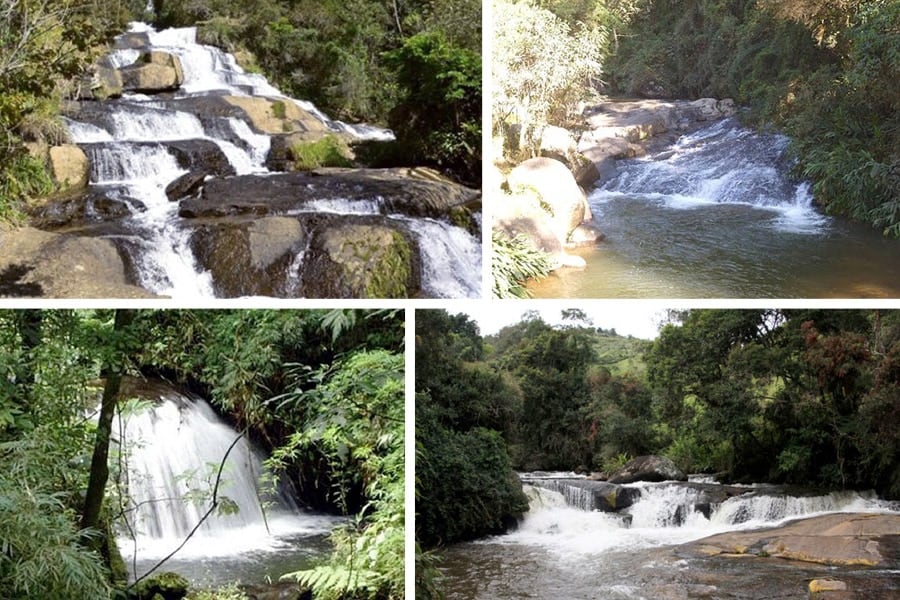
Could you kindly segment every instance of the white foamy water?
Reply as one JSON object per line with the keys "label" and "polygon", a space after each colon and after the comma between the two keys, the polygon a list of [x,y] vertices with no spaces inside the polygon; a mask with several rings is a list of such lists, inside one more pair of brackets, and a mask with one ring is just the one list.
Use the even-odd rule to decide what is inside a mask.
{"label": "white foamy water", "polygon": [[[338,520],[333,517],[305,514],[280,498],[269,495],[261,488],[262,454],[237,432],[222,421],[205,401],[181,396],[173,391],[154,406],[126,417],[119,435],[125,442],[129,490],[134,510],[129,512],[128,520],[134,540],[123,527],[119,541],[123,551],[133,551],[135,546],[141,559],[165,556],[179,545],[199,523],[203,522],[179,554],[179,558],[227,556],[254,550],[277,550],[287,545],[286,538],[328,532]],[[227,502],[236,510],[215,512],[203,521],[215,489],[219,465],[225,460],[217,493],[218,498]]]}
{"label": "white foamy water", "polygon": [[619,173],[591,195],[592,201],[607,202],[624,196],[662,204],[673,210],[686,210],[713,205],[743,205],[775,213],[770,225],[775,230],[806,234],[819,234],[829,225],[829,219],[816,211],[808,182],[792,182],[787,173],[788,167],[784,157],[789,141],[786,136],[760,133],[740,127],[734,119],[725,119],[680,138],[671,148],[659,154],[618,162]]}
{"label": "white foamy water", "polygon": [[407,223],[418,241],[422,257],[422,286],[429,296],[440,298],[478,298],[481,294],[481,274],[482,256],[480,240],[463,229],[442,221],[427,218],[415,219],[395,217]]}
{"label": "white foamy water", "polygon": [[873,493],[837,492],[819,496],[792,496],[780,493],[756,491],[750,486],[747,494],[730,498],[718,505],[711,506],[708,518],[699,508],[709,502],[700,489],[670,483],[656,484],[632,484],[624,487],[640,489],[641,497],[633,505],[617,513],[587,510],[577,507],[592,505],[578,492],[579,488],[560,486],[561,491],[524,486],[532,507],[515,532],[485,540],[490,543],[535,545],[564,554],[601,554],[608,551],[634,550],[687,542],[723,532],[774,526],[789,520],[835,512],[891,512],[893,505],[878,499]]}

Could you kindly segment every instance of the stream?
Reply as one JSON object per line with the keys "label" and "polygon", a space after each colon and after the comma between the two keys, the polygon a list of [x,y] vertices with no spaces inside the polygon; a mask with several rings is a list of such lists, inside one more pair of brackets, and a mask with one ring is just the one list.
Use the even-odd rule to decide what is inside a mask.
{"label": "stream", "polygon": [[607,237],[597,248],[571,250],[588,261],[586,270],[561,269],[531,287],[536,297],[780,298],[900,297],[900,240],[886,239],[874,228],[823,215],[814,204],[809,184],[788,179],[787,137],[757,132],[742,127],[730,117],[683,136],[669,147],[644,157],[617,161],[617,174],[588,193],[595,224]]}
{"label": "stream", "polygon": [[[115,243],[135,283],[151,293],[180,299],[266,295],[285,297],[316,297],[315,272],[305,277],[308,290],[305,294],[299,285],[313,232],[304,241],[273,241],[288,250],[271,273],[254,277],[279,280],[267,285],[271,292],[246,292],[229,282],[216,281],[213,272],[198,259],[196,232],[212,226],[203,221],[186,219],[180,203],[167,197],[167,185],[213,160],[217,177],[252,176],[265,179],[274,175],[267,165],[273,137],[254,129],[246,119],[234,117],[235,104],[265,99],[291,105],[322,130],[354,140],[393,140],[393,132],[365,124],[350,124],[330,119],[309,102],[286,97],[258,74],[244,72],[231,54],[196,42],[196,27],[157,31],[143,23],[134,23],[104,64],[117,69],[133,64],[145,51],[160,51],[179,58],[184,80],[177,91],[153,94],[127,93],[115,100],[83,102],[65,120],[73,141],[83,149],[90,163],[90,193],[107,205],[119,206],[123,216],[78,229],[77,233],[102,237]],[[422,294],[426,297],[479,297],[481,289],[481,238],[445,220],[385,209],[381,192],[356,189],[354,199],[343,198],[338,190],[306,203],[297,195],[299,209],[290,214],[307,231],[318,231],[323,222],[383,225],[401,233],[413,243]],[[276,209],[260,208],[267,198],[255,198],[254,215],[276,215]],[[219,249],[216,260],[248,251]],[[140,50],[129,47],[136,35],[147,42]]]}
{"label": "stream", "polygon": [[690,598],[807,598],[806,585],[809,579],[830,575],[852,579],[863,587],[869,579],[876,590],[897,574],[875,569],[840,568],[786,561],[722,558],[685,558],[672,550],[679,545],[718,533],[772,526],[796,518],[835,512],[889,512],[896,507],[869,494],[842,492],[813,496],[793,495],[775,486],[746,486],[747,493],[710,504],[709,499],[718,496],[720,486],[713,483],[638,483],[622,486],[640,492],[640,500],[616,514],[583,509],[591,506],[590,495],[568,476],[534,479],[527,475],[523,476],[531,507],[516,531],[474,542],[455,544],[442,551],[442,568],[448,600],[516,599],[520,598],[582,600]]}

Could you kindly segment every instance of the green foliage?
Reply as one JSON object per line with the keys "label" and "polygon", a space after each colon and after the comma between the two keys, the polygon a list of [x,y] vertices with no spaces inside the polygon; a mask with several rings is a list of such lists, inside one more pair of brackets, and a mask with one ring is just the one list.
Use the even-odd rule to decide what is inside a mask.
{"label": "green foliage", "polygon": [[[519,402],[519,394],[496,369],[483,363],[484,347],[474,323],[463,315],[452,316],[442,311],[424,310],[416,314],[416,446],[417,540],[426,547],[474,537],[503,529],[509,521],[528,508],[519,483],[513,472],[500,430],[506,430]],[[435,579],[433,561],[420,554],[418,578],[424,586]]]}
{"label": "green foliage", "polygon": [[59,143],[67,137],[64,128],[57,119],[59,98],[83,72],[95,57],[96,48],[121,30],[131,17],[130,8],[118,0],[94,0],[87,2],[72,0],[0,0],[0,96],[0,220],[17,221],[20,211],[27,199],[51,193],[52,184],[41,161],[28,155],[24,143],[36,141]]}
{"label": "green foliage", "polygon": [[64,480],[57,477],[64,468],[71,449],[59,446],[54,440],[43,437],[44,427],[39,427],[24,439],[0,444],[0,537],[4,559],[0,561],[0,595],[5,598],[21,598],[25,600],[82,600],[109,598],[108,573],[100,556],[85,549],[84,543],[91,532],[77,531],[75,511],[71,508],[68,485],[57,485]]}
{"label": "green foliage", "polygon": [[507,146],[519,149],[523,156],[535,156],[543,127],[548,124],[565,125],[576,112],[576,103],[586,96],[593,78],[601,76],[601,50],[605,42],[605,33],[602,29],[580,26],[573,31],[568,24],[549,11],[537,7],[529,1],[494,0],[493,13],[504,17],[496,21],[493,43],[492,74],[493,87],[492,110],[495,133],[503,133],[513,124],[518,127],[518,139]]}
{"label": "green foliage", "polygon": [[481,57],[479,53],[448,41],[442,32],[422,32],[406,39],[400,47],[384,54],[385,65],[393,72],[400,94],[389,115],[389,125],[396,131],[397,139],[391,146],[380,149],[380,163],[387,165],[412,165],[421,164],[437,168],[459,180],[478,187],[481,179]]}
{"label": "green foliage", "polygon": [[[340,504],[346,506],[346,498],[354,485],[361,485],[367,502],[353,524],[337,530],[332,534],[334,549],[330,563],[307,570],[284,575],[311,587],[318,598],[403,598],[404,580],[404,401],[403,356],[383,351],[357,352],[343,360],[337,368],[321,370],[316,376],[322,378],[323,384],[306,392],[299,387],[283,396],[280,401],[296,406],[302,405],[308,420],[305,429],[290,436],[286,444],[273,452],[269,465],[282,469],[295,457],[314,447],[328,462],[335,476],[335,493]],[[304,374],[296,383],[301,385],[306,378]]]}
{"label": "green foliage", "polygon": [[191,590],[186,597],[187,600],[249,600],[249,597],[241,591],[237,583],[233,583],[214,590]]}
{"label": "green foliage", "polygon": [[530,296],[530,292],[525,286],[528,281],[534,279],[540,279],[548,275],[552,266],[548,255],[534,248],[521,236],[510,238],[492,229],[492,257],[491,268],[493,297],[499,299],[526,298]]}
{"label": "green foliage", "polygon": [[353,164],[346,156],[344,149],[336,137],[330,135],[314,142],[298,143],[291,147],[291,154],[294,160],[294,168],[298,170],[310,170],[322,167],[349,167]]}

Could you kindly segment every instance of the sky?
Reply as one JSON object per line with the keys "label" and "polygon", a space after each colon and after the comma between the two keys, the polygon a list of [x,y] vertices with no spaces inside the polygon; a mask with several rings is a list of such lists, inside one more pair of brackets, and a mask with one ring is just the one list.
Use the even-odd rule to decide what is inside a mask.
{"label": "sky", "polygon": [[583,301],[574,302],[570,301],[549,301],[531,302],[512,301],[475,304],[448,311],[452,313],[462,312],[467,314],[478,323],[482,335],[490,335],[496,333],[503,327],[519,322],[523,314],[529,310],[537,310],[544,321],[553,325],[561,323],[561,311],[568,308],[577,308],[584,311],[591,319],[593,326],[605,329],[615,329],[619,335],[650,339],[657,338],[659,323],[664,319],[668,306],[657,302],[631,301],[607,301],[594,303]]}

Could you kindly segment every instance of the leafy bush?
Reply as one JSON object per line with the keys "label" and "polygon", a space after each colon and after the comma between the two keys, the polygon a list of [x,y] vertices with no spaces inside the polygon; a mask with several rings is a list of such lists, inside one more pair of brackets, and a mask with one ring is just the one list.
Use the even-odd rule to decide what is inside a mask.
{"label": "leafy bush", "polygon": [[492,292],[494,298],[528,298],[530,294],[525,285],[529,279],[539,279],[547,276],[551,269],[550,259],[547,254],[535,249],[521,235],[511,238],[492,230],[492,255],[491,272],[493,283]]}
{"label": "leafy bush", "polygon": [[575,112],[576,103],[588,93],[592,79],[601,76],[601,51],[605,42],[605,33],[598,28],[592,29],[582,27],[573,32],[569,25],[549,11],[537,7],[529,1],[495,0],[493,7],[494,14],[504,16],[495,23],[492,64],[493,91],[492,106],[495,133],[503,133],[511,123],[517,125],[519,133],[517,142],[512,145],[525,155],[534,156],[542,127],[548,124],[564,125]]}
{"label": "leafy bush", "polygon": [[504,441],[498,432],[482,428],[478,428],[464,432],[447,429],[439,425],[428,414],[427,400],[421,393],[417,398],[416,446],[417,496],[416,539],[426,547],[470,539],[504,530],[513,519],[522,515],[528,508],[527,500],[521,488],[521,484],[512,469]]}

